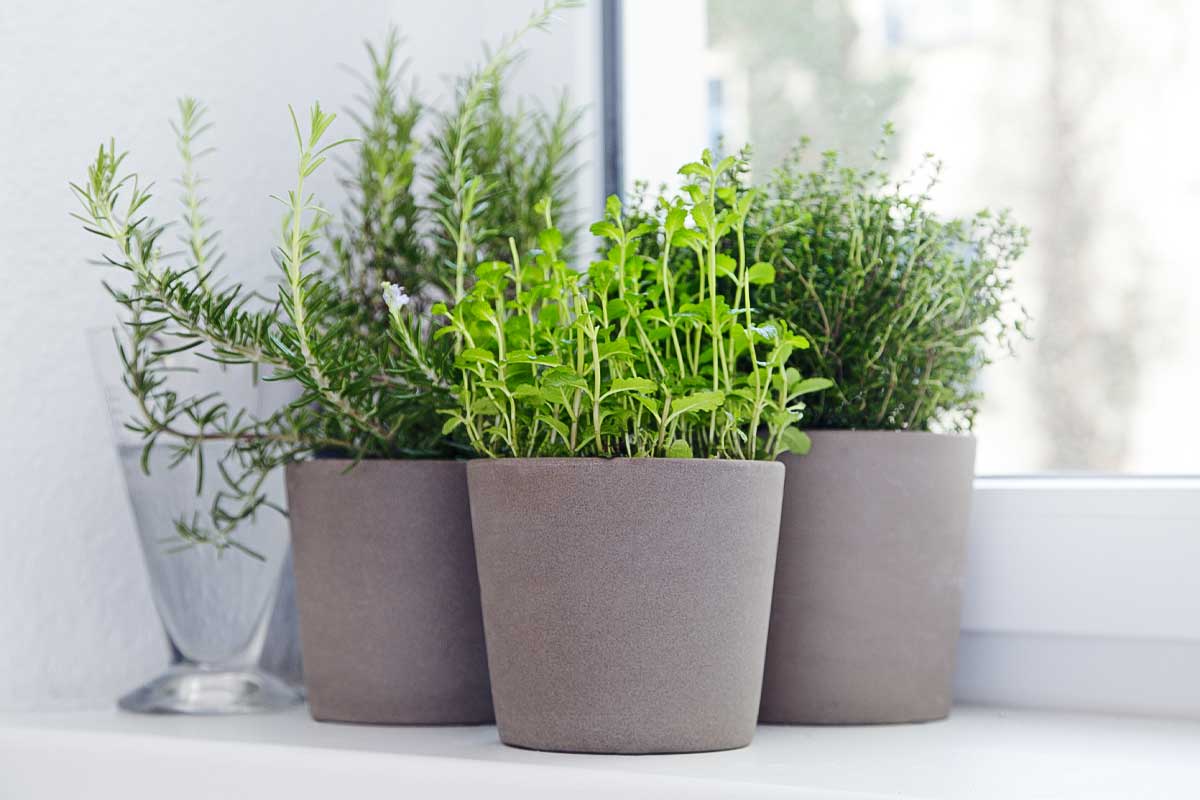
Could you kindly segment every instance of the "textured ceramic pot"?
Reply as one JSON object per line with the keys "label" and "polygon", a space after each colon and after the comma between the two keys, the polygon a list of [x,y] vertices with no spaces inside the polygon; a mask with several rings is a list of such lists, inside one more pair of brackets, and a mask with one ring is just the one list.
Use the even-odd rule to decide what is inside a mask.
{"label": "textured ceramic pot", "polygon": [[304,671],[311,713],[316,720],[392,724],[472,724],[493,720],[468,501],[465,463],[448,461],[363,461],[347,472],[348,460],[317,460],[288,466],[287,481]]}
{"label": "textured ceramic pot", "polygon": [[965,545],[974,470],[975,440],[971,437],[915,432],[875,431],[815,431],[809,456],[784,456],[787,474],[760,720],[777,723],[851,724],[915,722],[944,718],[950,711],[952,680],[959,629]]}
{"label": "textured ceramic pot", "polygon": [[720,750],[746,746],[755,734],[784,477],[782,464],[708,460],[548,459],[473,460],[467,467],[497,725],[504,744],[543,750],[603,753],[658,753]]}

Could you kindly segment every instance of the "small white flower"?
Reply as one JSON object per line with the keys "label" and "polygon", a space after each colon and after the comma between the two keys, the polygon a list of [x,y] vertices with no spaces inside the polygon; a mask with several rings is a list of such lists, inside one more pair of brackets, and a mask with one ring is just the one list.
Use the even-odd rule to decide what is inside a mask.
{"label": "small white flower", "polygon": [[412,299],[406,292],[404,288],[388,282],[383,282],[383,298],[390,312],[394,315],[398,315],[402,309],[410,303]]}

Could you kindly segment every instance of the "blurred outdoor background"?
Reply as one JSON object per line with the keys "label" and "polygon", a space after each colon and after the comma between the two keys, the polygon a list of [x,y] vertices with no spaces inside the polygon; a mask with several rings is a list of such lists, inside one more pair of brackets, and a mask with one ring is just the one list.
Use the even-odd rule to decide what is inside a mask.
{"label": "blurred outdoor background", "polygon": [[[771,169],[802,135],[812,137],[811,155],[838,148],[857,166],[869,164],[885,121],[896,124],[887,152],[896,177],[907,176],[929,152],[945,162],[942,182],[934,191],[935,206],[950,216],[1006,207],[1032,231],[1031,245],[1015,276],[1020,300],[1032,315],[1031,341],[1018,344],[1016,356],[988,367],[982,379],[987,398],[977,424],[980,474],[1093,473],[1200,474],[1200,266],[1191,235],[1200,209],[1200,161],[1195,138],[1200,114],[1200,50],[1188,46],[1200,36],[1200,4],[1181,0],[1146,0],[1133,15],[1121,0],[676,0],[665,3],[625,3],[625,179],[667,180],[671,167],[723,138],[729,150],[753,143],[755,172]],[[637,78],[658,58],[680,64],[676,85],[644,85]],[[671,52],[655,45],[668,29],[678,41]],[[687,126],[665,124],[683,117],[696,132],[691,138],[678,136]]]}

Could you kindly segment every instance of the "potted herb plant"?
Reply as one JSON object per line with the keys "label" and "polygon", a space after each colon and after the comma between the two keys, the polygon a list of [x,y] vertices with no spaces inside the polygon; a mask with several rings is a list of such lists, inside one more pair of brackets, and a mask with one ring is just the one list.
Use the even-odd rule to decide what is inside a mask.
{"label": "potted herb plant", "polygon": [[[206,524],[181,524],[181,531],[194,542],[235,541],[239,522],[277,504],[262,489],[267,474],[285,466],[305,675],[312,715],[317,719],[377,723],[481,723],[493,719],[463,461],[472,451],[461,434],[443,430],[444,413],[455,405],[452,345],[435,339],[424,310],[433,294],[461,297],[469,287],[467,267],[492,247],[488,233],[502,207],[531,193],[564,196],[577,116],[565,103],[552,112],[515,116],[500,108],[499,87],[525,30],[544,28],[559,5],[549,4],[459,84],[454,109],[437,117],[427,143],[414,134],[423,109],[399,97],[395,36],[373,58],[358,168],[349,181],[353,203],[323,262],[319,251],[333,220],[307,192],[306,184],[339,144],[325,137],[335,117],[314,106],[305,129],[292,117],[299,154],[296,186],[281,200],[287,209],[276,258],[282,277],[278,295],[261,303],[240,286],[216,286],[210,279],[206,232],[197,231],[203,249],[173,259],[159,250],[161,228],[142,216],[151,196],[134,176],[122,177],[116,147],[102,148],[81,192],[88,227],[117,244],[111,263],[130,274],[131,288],[114,290],[139,338],[129,362],[130,386],[144,400],[147,447],[160,438],[174,439],[184,455],[202,456],[201,442],[227,441],[218,472],[224,484]],[[274,415],[258,418],[214,395],[178,396],[168,388],[162,356],[191,349],[226,363],[246,365],[300,385],[301,397]],[[416,311],[391,331],[380,289],[386,285],[389,304]],[[433,190],[419,200],[414,190],[423,153],[431,154],[425,173]]]}
{"label": "potted herb plant", "polygon": [[747,234],[755,253],[777,265],[776,281],[751,291],[752,304],[790,322],[813,346],[793,351],[789,363],[805,373],[830,379],[833,387],[815,397],[805,414],[814,444],[810,456],[783,456],[787,475],[761,713],[762,721],[785,723],[877,723],[933,720],[949,714],[962,591],[965,540],[974,472],[975,440],[969,435],[980,397],[976,378],[993,342],[1005,343],[1020,330],[1023,313],[1011,303],[1010,269],[1026,244],[1026,232],[1006,216],[984,212],[965,220],[944,220],[931,210],[929,195],[941,166],[930,161],[930,183],[920,192],[890,178],[880,162],[864,172],[844,166],[829,152],[815,170],[804,169],[802,147],[769,179],[763,214]]}
{"label": "potted herb plant", "polygon": [[[567,266],[549,202],[538,205],[545,222],[535,253],[525,254],[513,243],[509,259],[480,263],[474,286],[459,302],[434,307],[450,321],[441,333],[455,342],[459,406],[447,413],[446,430],[462,430],[483,459],[468,463],[468,480],[497,723],[503,743],[536,749],[604,753],[662,753],[727,749],[748,745],[755,730],[783,483],[779,452],[803,447],[798,396],[810,387],[786,364],[792,351],[808,344],[780,323],[766,324],[743,302],[751,285],[770,282],[771,267],[721,253],[725,242],[742,243],[754,193],[735,194],[729,178],[739,165],[733,158],[717,162],[707,153],[681,170],[691,181],[683,197],[657,207],[630,226],[616,197],[608,199],[606,218],[590,228],[609,249],[582,274]],[[657,238],[664,256],[655,262],[638,254],[639,239]],[[402,308],[393,308],[396,325],[405,325]]]}

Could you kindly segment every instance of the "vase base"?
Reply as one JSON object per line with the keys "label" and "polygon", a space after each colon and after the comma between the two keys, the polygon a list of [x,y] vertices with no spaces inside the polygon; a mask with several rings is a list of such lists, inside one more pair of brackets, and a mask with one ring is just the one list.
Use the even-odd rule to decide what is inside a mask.
{"label": "vase base", "polygon": [[119,699],[118,706],[123,710],[138,713],[213,715],[255,713],[283,710],[303,701],[303,693],[282,680],[258,669],[217,670],[192,666],[177,666]]}

